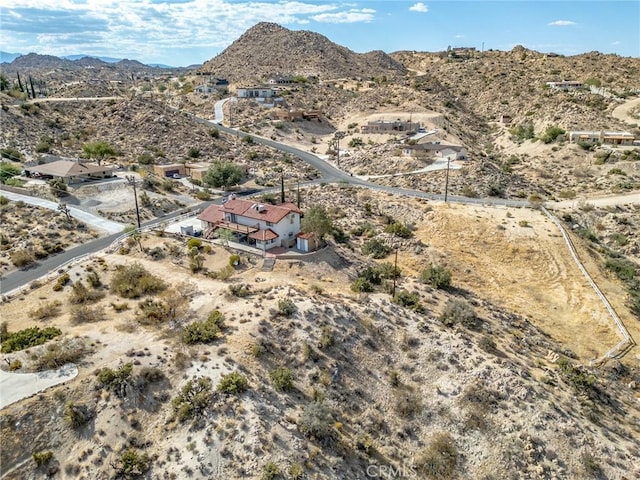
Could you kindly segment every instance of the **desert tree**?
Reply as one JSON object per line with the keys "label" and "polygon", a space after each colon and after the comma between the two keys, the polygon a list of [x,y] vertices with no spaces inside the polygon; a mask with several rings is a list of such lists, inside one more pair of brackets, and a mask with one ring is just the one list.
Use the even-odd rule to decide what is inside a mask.
{"label": "desert tree", "polygon": [[238,184],[244,176],[244,171],[240,166],[231,162],[219,161],[215,161],[203,178],[203,182],[215,188],[226,188]]}
{"label": "desert tree", "polygon": [[305,213],[301,223],[301,230],[306,233],[313,233],[320,240],[326,235],[332,231],[333,231],[333,223],[326,210],[323,206],[315,205],[308,209]]}
{"label": "desert tree", "polygon": [[99,141],[95,142],[90,142],[82,146],[83,152],[86,157],[90,159],[96,159],[98,166],[104,158],[108,156],[114,156],[116,153],[115,149],[108,143],[104,141]]}

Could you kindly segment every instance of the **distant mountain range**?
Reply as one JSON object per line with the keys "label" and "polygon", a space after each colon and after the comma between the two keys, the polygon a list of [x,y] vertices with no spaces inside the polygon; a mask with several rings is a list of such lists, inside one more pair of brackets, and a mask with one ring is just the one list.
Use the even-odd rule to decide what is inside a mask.
{"label": "distant mountain range", "polygon": [[[28,55],[38,55],[38,57],[58,58],[62,60],[81,61],[84,63],[90,63],[91,60],[98,60],[105,63],[113,64],[123,62],[134,62],[139,64],[142,66],[157,68],[182,68],[180,67],[176,67],[163,64],[143,64],[135,60],[130,60],[119,58],[81,54],[69,55],[60,57],[56,57],[47,55],[29,54]],[[11,53],[3,51],[0,51],[0,63],[10,63],[19,58],[27,55],[21,53]],[[198,68],[199,64],[195,66],[185,67],[187,68]]]}

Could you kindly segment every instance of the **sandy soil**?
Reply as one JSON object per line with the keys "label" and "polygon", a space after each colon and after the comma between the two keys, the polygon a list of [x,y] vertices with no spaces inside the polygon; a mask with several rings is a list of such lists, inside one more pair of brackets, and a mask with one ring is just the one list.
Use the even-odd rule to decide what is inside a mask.
{"label": "sandy soil", "polygon": [[611,115],[615,118],[627,123],[636,125],[637,126],[640,122],[640,98],[628,101],[614,109]]}
{"label": "sandy soil", "polygon": [[[539,212],[525,209],[512,209],[450,205],[443,209],[438,209],[429,222],[419,227],[418,236],[426,243],[440,251],[454,272],[455,283],[490,299],[496,303],[523,315],[574,352],[585,362],[600,357],[621,339],[612,319],[573,261],[557,228]],[[588,270],[628,327],[635,338],[640,338],[640,330],[624,305],[625,291],[619,283],[600,273],[597,265],[585,251],[579,248],[579,253]]]}

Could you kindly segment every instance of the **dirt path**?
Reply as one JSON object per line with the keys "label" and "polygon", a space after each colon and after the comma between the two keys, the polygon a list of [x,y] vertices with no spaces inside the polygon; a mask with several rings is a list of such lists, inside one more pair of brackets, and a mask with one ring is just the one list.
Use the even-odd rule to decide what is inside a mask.
{"label": "dirt path", "polygon": [[[636,125],[640,124],[640,118],[637,116],[632,116],[631,113],[632,109],[640,110],[640,98],[628,101],[621,105],[615,108],[612,113],[613,117],[627,123]],[[638,115],[638,111],[636,111],[636,115]]]}
{"label": "dirt path", "polygon": [[640,192],[633,192],[635,193],[630,193],[587,198],[567,200],[548,204],[547,207],[552,209],[561,208],[578,208],[582,202],[598,207],[633,204],[634,205],[640,205]]}

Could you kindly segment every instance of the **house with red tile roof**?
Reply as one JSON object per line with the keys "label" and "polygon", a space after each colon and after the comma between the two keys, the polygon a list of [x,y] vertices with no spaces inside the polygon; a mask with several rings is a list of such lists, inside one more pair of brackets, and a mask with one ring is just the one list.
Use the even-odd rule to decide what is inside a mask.
{"label": "house with red tile roof", "polygon": [[275,247],[289,248],[296,245],[296,236],[300,231],[300,221],[302,213],[295,204],[288,202],[277,205],[258,203],[248,200],[232,197],[222,205],[213,205],[204,210],[197,218],[201,220],[205,239],[214,236],[221,228],[232,232],[236,241],[250,245],[265,251]]}

